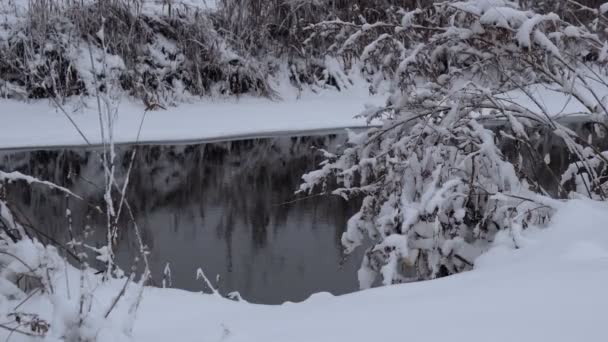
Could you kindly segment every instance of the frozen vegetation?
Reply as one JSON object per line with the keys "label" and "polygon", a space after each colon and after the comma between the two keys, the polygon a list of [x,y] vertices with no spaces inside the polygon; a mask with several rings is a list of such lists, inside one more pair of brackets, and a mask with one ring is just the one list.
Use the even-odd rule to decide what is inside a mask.
{"label": "frozen vegetation", "polygon": [[[102,247],[87,246],[83,236],[75,235],[67,245],[44,245],[31,236],[30,226],[17,217],[0,184],[0,334],[9,340],[122,341],[327,341],[411,340],[422,341],[605,341],[603,325],[608,312],[608,238],[607,223],[608,155],[598,142],[605,136],[608,111],[606,6],[598,2],[475,0],[437,2],[288,0],[271,2],[220,0],[212,4],[201,3],[97,1],[70,2],[2,0],[0,31],[0,84],[2,123],[0,142],[3,146],[30,146],[72,143],[103,145],[98,157],[104,180],[103,203],[90,209],[106,216],[106,244]],[[367,125],[368,130],[348,130],[348,142],[336,152],[320,151],[326,160],[305,176],[297,193],[303,196],[332,195],[361,202],[360,210],[349,221],[341,240],[345,253],[366,248],[358,275],[361,292],[337,297],[320,293],[302,303],[267,306],[246,303],[236,294],[223,299],[201,269],[194,275],[209,294],[149,287],[149,253],[136,222],[131,222],[139,245],[138,269],[120,270],[114,261],[121,216],[135,220],[127,195],[131,166],[118,178],[114,143],[124,141],[189,140]],[[570,163],[556,173],[549,155],[536,144],[543,135],[561,140]],[[49,187],[75,201],[83,198],[71,190],[16,172],[0,172],[0,180]],[[575,117],[590,127],[585,135],[568,128],[562,120]],[[543,174],[557,186],[551,190],[530,165],[547,168]],[[65,230],[72,232],[71,212],[67,211]],[[104,267],[92,269],[91,255]]]}

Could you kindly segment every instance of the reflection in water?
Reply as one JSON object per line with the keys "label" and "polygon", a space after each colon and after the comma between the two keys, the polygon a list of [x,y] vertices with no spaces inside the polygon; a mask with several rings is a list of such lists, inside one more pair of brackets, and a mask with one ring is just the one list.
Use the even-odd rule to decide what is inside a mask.
{"label": "reflection in water", "polygon": [[[347,220],[358,207],[335,197],[315,197],[292,202],[301,174],[314,168],[322,160],[311,149],[316,146],[332,150],[343,141],[343,137],[327,137],[275,138],[185,146],[118,146],[119,178],[125,173],[133,148],[137,149],[128,192],[128,198],[150,251],[150,258],[155,285],[161,283],[163,267],[170,263],[173,287],[199,291],[205,287],[196,277],[196,268],[202,267],[207,275],[218,284],[222,292],[239,291],[246,300],[263,303],[303,300],[314,292],[327,291],[337,294],[353,291],[357,289],[356,272],[362,255],[352,255],[344,262],[340,246],[340,237]],[[65,186],[82,195],[91,203],[101,203],[103,179],[99,151],[71,148],[48,151],[17,151],[0,153],[0,168],[7,171],[17,170]],[[102,244],[105,238],[104,217],[89,209],[87,205],[38,186],[31,187],[18,183],[9,186],[8,196],[23,217],[27,217],[40,232],[39,238],[44,241],[46,235],[63,242],[69,240],[65,215],[66,207],[71,209],[76,234],[81,235],[84,227],[89,224],[93,233],[87,239],[89,244]],[[138,248],[128,221],[124,220],[117,249],[117,260],[123,269],[129,270],[135,262]]]}

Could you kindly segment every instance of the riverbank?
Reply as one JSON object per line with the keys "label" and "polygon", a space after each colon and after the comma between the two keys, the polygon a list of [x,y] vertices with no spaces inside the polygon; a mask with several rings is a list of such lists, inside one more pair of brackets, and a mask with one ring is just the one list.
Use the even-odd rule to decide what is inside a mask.
{"label": "riverbank", "polygon": [[[341,91],[326,89],[319,93],[306,90],[298,94],[292,87],[282,87],[281,98],[274,100],[250,96],[215,98],[208,97],[164,109],[146,111],[144,104],[134,99],[125,97],[118,103],[114,129],[114,142],[118,144],[132,143],[141,144],[190,144],[280,136],[295,136],[339,133],[345,128],[364,128],[369,126],[365,119],[356,116],[370,106],[382,106],[386,104],[388,93],[370,95],[367,83],[357,80],[352,87]],[[96,145],[102,144],[96,98],[89,97],[83,99],[71,98],[60,108],[49,100],[34,100],[27,102],[0,98],[0,149],[35,148],[45,149],[54,147]],[[581,104],[554,90],[533,86],[529,89],[544,101],[541,109],[520,91],[513,91],[499,96],[506,103],[517,103],[542,117],[544,113],[563,123],[599,119],[588,115],[588,111]]]}
{"label": "riverbank", "polygon": [[[366,88],[362,86],[341,91],[328,90],[318,94],[306,91],[299,96],[295,94],[284,94],[282,100],[272,100],[245,96],[219,99],[206,98],[193,103],[185,103],[175,107],[145,112],[144,104],[125,98],[119,104],[115,122],[114,139],[115,143],[199,143],[223,140],[234,140],[252,137],[269,137],[277,135],[297,135],[340,130],[346,127],[354,128],[367,126],[365,119],[354,117],[369,104],[379,106],[385,103],[386,96],[370,96]],[[25,102],[2,99],[0,103],[0,116],[2,120],[0,127],[0,148],[22,148],[88,145],[85,140],[63,112],[48,100]],[[74,98],[63,107],[67,113],[90,143],[94,145],[102,143],[96,104],[92,97],[79,104]]]}

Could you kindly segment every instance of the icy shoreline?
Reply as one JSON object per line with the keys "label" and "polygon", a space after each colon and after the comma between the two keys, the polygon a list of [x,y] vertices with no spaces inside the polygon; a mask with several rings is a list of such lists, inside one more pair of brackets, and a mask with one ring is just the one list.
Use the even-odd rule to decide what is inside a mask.
{"label": "icy shoreline", "polygon": [[[343,128],[358,128],[367,126],[365,119],[354,117],[369,104],[378,106],[384,104],[385,96],[370,96],[364,89],[355,88],[340,92],[329,90],[320,94],[307,93],[298,98],[294,96],[275,101],[249,97],[216,100],[204,99],[194,103],[186,103],[166,110],[150,111],[145,114],[140,137],[137,136],[144,112],[144,105],[125,98],[119,103],[114,139],[116,143],[136,143],[146,144],[169,143],[199,143],[255,137],[259,138],[290,134],[299,135],[320,132],[337,131]],[[0,116],[3,120],[0,130],[0,148],[7,149],[41,147],[78,146],[87,145],[65,115],[47,100],[33,101],[28,103],[11,100],[0,100]],[[77,106],[74,100],[63,106],[93,146],[101,143],[98,117],[93,99],[86,99],[84,109],[72,110]]]}

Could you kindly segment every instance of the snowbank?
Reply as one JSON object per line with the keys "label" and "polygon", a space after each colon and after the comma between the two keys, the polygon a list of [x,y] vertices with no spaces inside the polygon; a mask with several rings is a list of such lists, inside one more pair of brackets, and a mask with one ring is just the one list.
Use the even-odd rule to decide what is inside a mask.
{"label": "snowbank", "polygon": [[[114,136],[116,143],[202,142],[221,140],[231,140],[252,137],[266,137],[281,134],[309,134],[314,132],[367,126],[365,119],[355,117],[369,105],[384,106],[388,95],[387,91],[370,96],[367,82],[353,75],[354,85],[342,91],[327,89],[314,93],[309,90],[299,93],[283,80],[277,80],[281,100],[273,100],[248,96],[224,98],[203,98],[190,103],[183,103],[165,110],[149,111],[144,115],[145,106],[140,102],[125,97],[120,103]],[[17,148],[85,145],[84,141],[65,115],[49,100],[35,100],[28,102],[0,98],[0,148]],[[506,104],[515,103],[543,117],[545,112],[556,118],[585,115],[590,111],[578,100],[550,87],[537,85],[527,87],[527,91],[534,96],[538,102],[533,101],[524,91],[516,90],[497,96]],[[91,97],[83,100],[72,98],[63,107],[92,144],[101,144],[98,115],[95,99]],[[601,84],[592,84],[599,96],[607,95]],[[589,91],[581,90],[581,97],[593,98]],[[144,117],[141,135],[137,137],[142,117]]]}
{"label": "snowbank", "polygon": [[[319,94],[305,93],[299,98],[294,94],[283,95],[283,100],[274,101],[261,98],[246,97],[227,99],[203,99],[195,103],[188,103],[162,110],[146,112],[139,142],[202,141],[222,139],[226,140],[254,136],[264,137],[282,133],[289,133],[366,126],[365,120],[353,117],[363,111],[366,104],[383,105],[385,101],[384,96],[370,96],[365,87],[354,87],[342,92],[328,90]],[[0,100],[0,148],[49,146],[81,145],[85,142],[63,113],[46,100],[27,103],[11,100]],[[144,111],[144,105],[125,99],[120,103],[114,141],[121,143],[136,141],[138,130]],[[85,102],[87,107],[73,110],[77,105],[73,102],[64,107],[89,140],[94,144],[100,143],[99,121],[94,100],[90,99]]]}
{"label": "snowbank", "polygon": [[[366,120],[356,117],[367,105],[380,106],[385,104],[387,95],[370,95],[364,82],[357,82],[355,86],[342,92],[327,90],[317,94],[308,91],[298,96],[292,92],[284,91],[281,100],[249,97],[214,99],[206,98],[193,103],[186,103],[163,110],[146,112],[139,141],[137,135],[144,111],[144,105],[125,98],[120,104],[116,126],[115,139],[117,143],[139,142],[146,143],[171,142],[201,142],[219,140],[230,140],[251,137],[266,137],[281,134],[311,133],[348,127],[367,127]],[[0,99],[0,117],[2,121],[0,128],[0,148],[38,147],[84,145],[84,141],[63,113],[47,100],[24,102],[13,100]],[[517,103],[542,116],[543,110],[555,117],[564,117],[589,113],[584,106],[570,96],[544,87],[534,86],[529,88],[541,101],[542,109],[521,91],[513,91],[499,96],[507,103]],[[65,106],[71,117],[93,144],[100,144],[99,122],[94,99],[90,98],[84,101],[85,107],[73,100]]]}
{"label": "snowbank", "polygon": [[337,297],[326,294],[318,294],[299,304],[287,303],[280,306],[265,306],[234,302],[210,296],[175,290],[148,288],[145,294],[134,332],[135,341],[166,341],[179,336],[181,341],[250,341],[281,342],[392,341],[401,340],[424,341],[532,341],[605,341],[605,322],[608,315],[608,296],[605,291],[608,280],[608,204],[577,200],[566,204],[557,214],[550,229],[529,229],[524,232],[520,249],[514,250],[507,232],[493,248],[479,259],[475,270],[437,280],[374,289]]}
{"label": "snowbank", "polygon": [[[593,106],[597,102],[592,93],[577,82],[574,88],[581,98],[577,99],[571,94],[567,94],[558,85],[534,85],[526,87],[526,92],[519,90],[515,90],[496,96],[507,105],[514,103],[525,108],[538,115],[542,118],[545,112],[555,118],[564,118],[570,116],[588,115],[589,111],[582,101]],[[606,87],[602,84],[594,82],[590,85],[600,100],[608,95]],[[533,100],[530,96],[534,96]]]}

